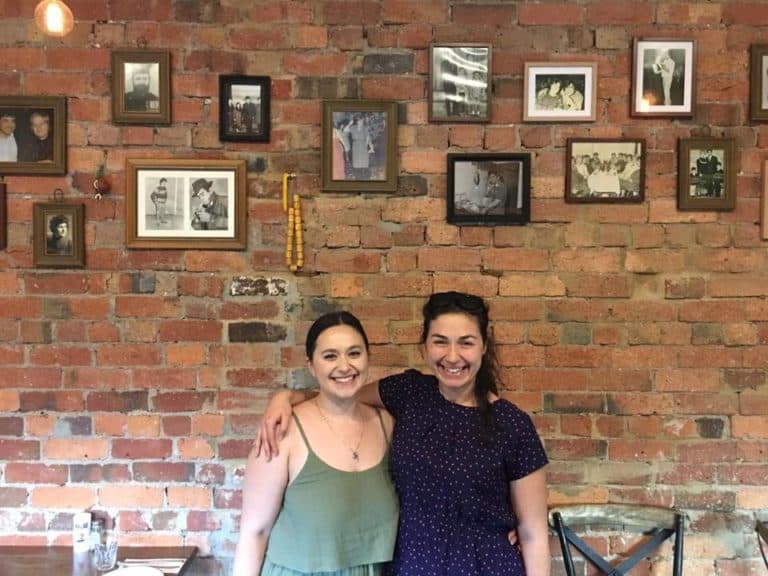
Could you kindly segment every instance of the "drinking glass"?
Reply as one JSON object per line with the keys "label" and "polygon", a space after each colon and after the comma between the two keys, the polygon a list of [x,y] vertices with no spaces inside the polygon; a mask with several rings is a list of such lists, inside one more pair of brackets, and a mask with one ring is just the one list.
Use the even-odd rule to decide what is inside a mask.
{"label": "drinking glass", "polygon": [[95,568],[101,572],[111,570],[116,565],[118,546],[118,541],[115,535],[108,534],[102,542],[95,544],[92,550]]}

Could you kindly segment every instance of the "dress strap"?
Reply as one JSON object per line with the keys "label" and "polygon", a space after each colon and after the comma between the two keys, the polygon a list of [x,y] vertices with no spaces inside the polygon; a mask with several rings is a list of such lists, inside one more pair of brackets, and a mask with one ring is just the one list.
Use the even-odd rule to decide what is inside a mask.
{"label": "dress strap", "polygon": [[379,420],[381,426],[387,446],[389,446],[390,442],[380,409],[378,407],[374,407],[375,410]]}
{"label": "dress strap", "polygon": [[305,433],[303,428],[297,415],[293,411],[292,417],[297,426],[299,432],[307,448],[310,453],[314,453],[308,441]]}

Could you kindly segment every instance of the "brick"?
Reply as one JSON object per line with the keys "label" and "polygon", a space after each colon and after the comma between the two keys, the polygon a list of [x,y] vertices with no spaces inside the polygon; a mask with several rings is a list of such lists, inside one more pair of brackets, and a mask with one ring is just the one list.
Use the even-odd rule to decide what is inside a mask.
{"label": "brick", "polygon": [[210,442],[203,438],[193,437],[180,439],[178,443],[178,449],[180,457],[186,460],[205,460],[213,458],[215,454],[212,446]]}
{"label": "brick", "polygon": [[146,459],[148,458],[161,459],[170,457],[173,449],[171,440],[167,439],[123,439],[117,438],[112,441],[111,452],[112,458],[125,459]]}
{"label": "brick", "polygon": [[135,462],[132,466],[134,479],[141,482],[190,482],[194,480],[195,468],[193,464],[181,462]]}
{"label": "brick", "polygon": [[86,487],[58,486],[56,487],[37,487],[33,489],[30,498],[31,505],[41,509],[50,508],[68,508],[81,510],[89,508],[96,503],[95,489]]}
{"label": "brick", "polygon": [[211,489],[204,487],[182,486],[168,486],[167,493],[168,505],[172,507],[176,507],[184,509],[188,508],[199,509],[205,509],[210,507],[212,503],[212,493]]}
{"label": "brick", "polygon": [[148,486],[126,486],[102,484],[98,489],[98,501],[100,505],[108,507],[127,508],[158,508],[162,506],[163,502],[163,488]]}

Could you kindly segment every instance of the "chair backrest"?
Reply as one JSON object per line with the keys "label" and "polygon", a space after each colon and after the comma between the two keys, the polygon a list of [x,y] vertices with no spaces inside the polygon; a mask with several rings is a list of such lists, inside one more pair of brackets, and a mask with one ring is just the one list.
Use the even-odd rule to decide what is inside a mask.
{"label": "chair backrest", "polygon": [[[576,576],[571,547],[575,548],[587,561],[607,576],[626,576],[635,565],[656,550],[668,539],[673,539],[674,554],[672,568],[672,576],[683,576],[683,551],[684,515],[673,509],[653,506],[616,504],[586,504],[564,506],[552,508],[549,513],[550,524],[559,537],[565,569],[568,576]],[[592,532],[624,533],[628,532],[644,534],[648,537],[634,549],[625,551],[623,561],[614,565],[586,542],[577,532],[583,535]]]}
{"label": "chair backrest", "polygon": [[758,520],[756,524],[756,529],[758,536],[758,542],[763,559],[767,568],[768,568],[768,557],[766,553],[766,546],[768,546],[768,525],[764,522]]}

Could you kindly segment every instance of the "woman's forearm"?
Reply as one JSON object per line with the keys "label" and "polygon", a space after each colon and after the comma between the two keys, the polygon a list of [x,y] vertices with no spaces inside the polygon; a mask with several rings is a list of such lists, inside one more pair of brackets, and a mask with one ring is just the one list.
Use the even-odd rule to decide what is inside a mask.
{"label": "woman's forearm", "polygon": [[527,576],[549,576],[551,568],[551,561],[549,545],[547,533],[541,534],[527,534],[524,526],[518,527],[519,539],[519,545],[522,551],[523,559]]}

